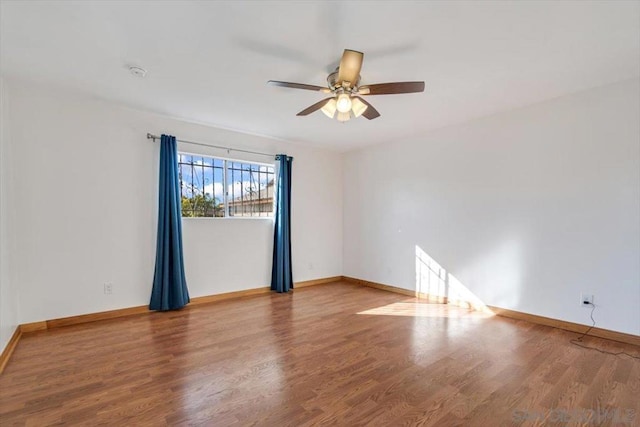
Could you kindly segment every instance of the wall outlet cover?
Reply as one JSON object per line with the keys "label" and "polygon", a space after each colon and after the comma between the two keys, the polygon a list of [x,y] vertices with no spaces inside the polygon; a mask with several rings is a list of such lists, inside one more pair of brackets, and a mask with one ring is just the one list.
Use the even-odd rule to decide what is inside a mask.
{"label": "wall outlet cover", "polygon": [[587,306],[593,305],[593,302],[594,298],[593,294],[582,293],[580,299],[580,305],[589,307]]}

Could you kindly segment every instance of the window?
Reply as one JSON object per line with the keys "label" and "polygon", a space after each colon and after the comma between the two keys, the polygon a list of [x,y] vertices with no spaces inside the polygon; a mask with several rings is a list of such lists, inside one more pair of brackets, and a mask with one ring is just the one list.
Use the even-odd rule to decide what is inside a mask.
{"label": "window", "polygon": [[184,153],[178,153],[178,168],[181,192],[182,212],[182,217],[268,217],[273,215],[274,177],[274,167],[269,165],[231,160]]}

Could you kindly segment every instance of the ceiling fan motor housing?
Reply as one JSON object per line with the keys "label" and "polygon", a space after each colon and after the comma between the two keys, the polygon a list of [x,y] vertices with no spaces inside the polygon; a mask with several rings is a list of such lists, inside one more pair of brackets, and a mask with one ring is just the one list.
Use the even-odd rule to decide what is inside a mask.
{"label": "ceiling fan motor housing", "polygon": [[[335,90],[343,87],[342,83],[338,81],[339,67],[327,77],[327,82],[329,86],[332,90]],[[356,82],[350,82],[349,88],[352,90],[356,89],[359,84],[361,77],[359,74]]]}

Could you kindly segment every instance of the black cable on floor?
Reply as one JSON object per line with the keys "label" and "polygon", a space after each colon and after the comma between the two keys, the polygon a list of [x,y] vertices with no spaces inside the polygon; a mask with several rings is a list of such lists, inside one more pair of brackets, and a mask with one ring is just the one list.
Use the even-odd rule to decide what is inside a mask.
{"label": "black cable on floor", "polygon": [[617,356],[624,355],[636,359],[640,359],[640,356],[636,356],[623,351],[617,352],[612,352],[604,350],[584,344],[583,339],[595,326],[596,322],[593,316],[594,311],[596,307],[593,303],[588,303],[592,308],[590,313],[590,317],[592,321],[592,325],[579,337],[571,340],[569,342],[577,346],[585,349],[594,350],[604,354],[612,355]]}

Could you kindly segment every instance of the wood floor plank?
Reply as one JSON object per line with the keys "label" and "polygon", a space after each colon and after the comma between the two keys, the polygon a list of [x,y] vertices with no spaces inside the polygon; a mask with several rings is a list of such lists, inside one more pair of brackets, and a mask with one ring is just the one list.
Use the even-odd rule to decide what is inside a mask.
{"label": "wood floor plank", "polygon": [[[429,304],[410,297],[342,282],[306,287],[289,294],[263,294],[196,306],[188,310],[133,316],[28,333],[21,338],[0,379],[0,425],[125,425],[316,426],[320,425],[429,426],[559,425],[553,420],[560,415],[575,417],[562,425],[640,425],[640,360],[613,356],[573,346],[568,342],[578,334],[443,304]],[[587,336],[585,343],[604,349],[639,354],[639,347]],[[620,422],[604,416],[615,413],[627,417]],[[577,418],[585,414],[591,418],[583,422]]]}

